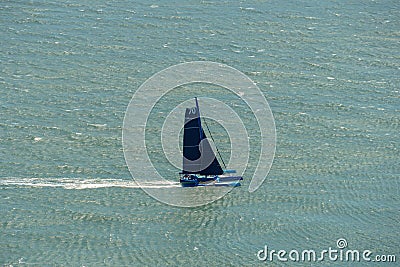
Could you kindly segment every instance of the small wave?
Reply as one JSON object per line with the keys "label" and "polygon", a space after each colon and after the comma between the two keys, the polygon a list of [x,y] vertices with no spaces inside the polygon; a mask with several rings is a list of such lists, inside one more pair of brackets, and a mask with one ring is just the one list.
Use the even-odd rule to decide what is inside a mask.
{"label": "small wave", "polygon": [[172,188],[180,186],[178,182],[161,181],[141,183],[140,185],[133,180],[111,179],[94,179],[60,178],[17,178],[12,177],[8,178],[0,178],[0,186],[12,186],[35,187],[57,187],[67,189],[85,189],[108,188],[112,187],[125,188],[152,188],[156,189],[161,188]]}
{"label": "small wave", "polygon": [[88,123],[87,125],[92,127],[99,128],[103,128],[107,127],[107,124],[93,123]]}

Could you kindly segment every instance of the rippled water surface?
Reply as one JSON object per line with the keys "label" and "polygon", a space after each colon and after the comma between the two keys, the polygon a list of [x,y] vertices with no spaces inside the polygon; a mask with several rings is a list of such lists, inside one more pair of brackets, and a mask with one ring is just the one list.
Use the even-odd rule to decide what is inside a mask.
{"label": "rippled water surface", "polygon": [[[159,1],[39,1],[2,1],[0,7],[0,265],[11,266],[228,266],[282,265],[279,261],[259,262],[256,253],[266,245],[272,249],[298,250],[335,248],[338,238],[345,238],[350,249],[371,250],[373,254],[395,254],[400,261],[399,214],[400,48],[400,5],[398,1],[383,0],[369,1]],[[254,193],[247,192],[250,177],[245,177],[244,184],[212,204],[194,208],[177,208],[160,203],[143,192],[132,179],[124,161],[121,136],[124,113],[132,95],[145,80],[160,70],[175,64],[195,60],[205,60],[224,63],[245,73],[259,86],[269,103],[275,118],[277,134],[277,148],[273,166],[263,185]],[[217,98],[235,107],[236,103],[231,95],[204,88],[200,96]],[[172,195],[180,188],[172,176],[171,183],[148,184],[149,189],[162,190]],[[192,91],[172,91],[168,97],[178,102],[194,96]],[[155,123],[163,117],[156,114],[169,111],[168,105],[160,105],[152,118]],[[179,170],[170,169],[161,158],[158,167],[172,173]],[[193,188],[186,192],[198,197],[205,188]],[[344,262],[324,261],[324,265],[343,266]],[[249,175],[257,163],[253,158],[248,165]]]}

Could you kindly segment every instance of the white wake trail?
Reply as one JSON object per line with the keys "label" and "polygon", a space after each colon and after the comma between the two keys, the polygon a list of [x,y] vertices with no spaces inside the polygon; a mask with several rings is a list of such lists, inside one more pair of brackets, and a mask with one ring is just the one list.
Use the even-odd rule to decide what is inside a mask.
{"label": "white wake trail", "polygon": [[69,178],[27,178],[9,177],[4,178],[0,178],[0,186],[10,186],[33,187],[58,187],[66,189],[85,189],[108,188],[112,187],[125,188],[171,188],[180,187],[179,182],[160,181],[154,182],[143,183],[140,185],[133,180],[111,179],[91,179]]}

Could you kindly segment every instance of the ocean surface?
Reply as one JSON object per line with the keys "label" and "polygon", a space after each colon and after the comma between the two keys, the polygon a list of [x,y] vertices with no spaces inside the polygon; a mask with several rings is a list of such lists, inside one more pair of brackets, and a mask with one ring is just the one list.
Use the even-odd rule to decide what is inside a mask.
{"label": "ocean surface", "polygon": [[[261,1],[77,1],[19,1],[0,2],[0,266],[298,266],[398,266],[400,259],[400,150],[400,2],[395,0]],[[241,187],[235,188],[222,198],[210,204],[192,208],[180,208],[161,203],[145,193],[133,180],[125,162],[122,143],[122,129],[125,111],[131,98],[140,85],[156,73],[170,66],[191,61],[211,61],[226,64],[243,72],[257,84],[268,101],[275,119],[277,137],[275,158],[271,169],[262,186],[252,194],[247,189],[257,161],[251,158]],[[270,250],[338,249],[338,239],[346,239],[348,250],[370,250],[373,255],[396,255],[397,263],[347,262],[325,258],[322,262],[282,262],[275,258],[260,262],[258,252],[267,245]],[[204,97],[214,97],[235,107],[235,98],[230,94],[199,85],[199,90],[177,89],[167,96],[149,121],[157,122],[173,103],[189,99],[197,94]],[[149,151],[161,172],[178,173],[179,169],[170,169],[157,149],[158,138],[148,142],[154,150]],[[161,182],[149,185],[172,193],[182,189],[176,184],[166,185]],[[205,188],[196,188],[189,191],[200,198]],[[215,136],[227,147],[223,134]],[[254,150],[258,140],[250,138]],[[158,129],[157,123],[152,123],[153,131]],[[177,181],[177,175],[170,180]]]}

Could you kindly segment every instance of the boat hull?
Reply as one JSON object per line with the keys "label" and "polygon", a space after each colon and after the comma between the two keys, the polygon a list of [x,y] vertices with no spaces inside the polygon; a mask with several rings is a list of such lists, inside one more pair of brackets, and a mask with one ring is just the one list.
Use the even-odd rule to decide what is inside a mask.
{"label": "boat hull", "polygon": [[219,175],[218,180],[222,182],[222,181],[225,182],[234,182],[238,181],[243,180],[243,177],[241,176],[220,176]]}
{"label": "boat hull", "polygon": [[216,177],[211,177],[213,178],[205,177],[199,177],[196,179],[200,182],[209,182],[214,181],[218,178]]}
{"label": "boat hull", "polygon": [[237,181],[236,182],[234,181],[230,182],[218,182],[214,184],[213,185],[213,186],[217,186],[218,188],[218,186],[233,187],[237,187],[241,186],[241,183]]}
{"label": "boat hull", "polygon": [[241,185],[239,181],[244,179],[240,176],[216,176],[211,178],[207,177],[200,177],[192,175],[190,178],[182,178],[180,179],[180,183],[182,187],[186,187],[207,186],[232,186],[236,187]]}
{"label": "boat hull", "polygon": [[199,182],[197,179],[180,179],[180,183],[182,187],[193,187],[198,186]]}

